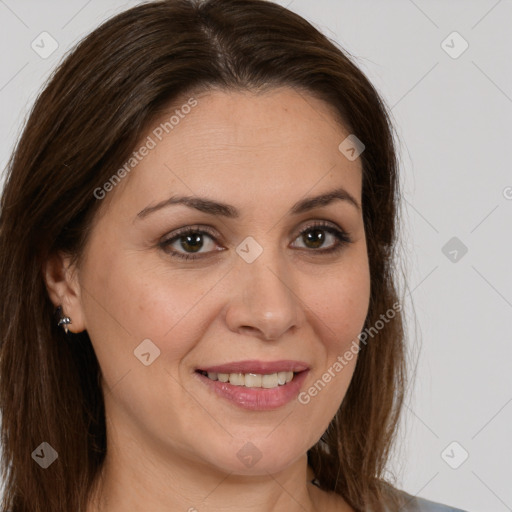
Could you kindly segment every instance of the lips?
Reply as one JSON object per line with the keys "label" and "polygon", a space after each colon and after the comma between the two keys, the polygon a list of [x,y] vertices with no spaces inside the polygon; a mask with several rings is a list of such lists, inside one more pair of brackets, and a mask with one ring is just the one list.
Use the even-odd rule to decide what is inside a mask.
{"label": "lips", "polygon": [[268,361],[268,362],[257,360],[245,360],[218,365],[201,367],[196,368],[196,371],[200,372],[221,373],[231,374],[232,373],[241,373],[245,374],[249,373],[260,374],[269,374],[281,372],[292,372],[297,373],[309,369],[309,364],[300,361],[288,360]]}
{"label": "lips", "polygon": [[212,392],[218,396],[240,408],[255,411],[268,411],[282,407],[291,402],[297,395],[302,387],[310,369],[309,365],[303,361],[289,360],[266,361],[256,360],[247,360],[195,368],[195,377]]}
{"label": "lips", "polygon": [[[290,371],[280,372],[275,372],[274,368],[303,368],[303,363],[281,361],[270,364],[266,363],[258,366],[253,361],[234,364],[229,364],[209,367],[209,369],[227,369],[226,373],[208,372],[199,369],[194,372],[194,377],[213,394],[212,396],[218,396],[239,408],[254,411],[269,411],[285,406],[294,400],[302,388],[309,373],[309,369],[297,372]],[[258,376],[254,371],[248,372],[230,372],[234,368],[249,368],[253,371],[256,367],[260,373],[271,367],[272,374],[263,373]],[[254,380],[261,380],[261,387]],[[249,378],[250,382],[245,381]]]}

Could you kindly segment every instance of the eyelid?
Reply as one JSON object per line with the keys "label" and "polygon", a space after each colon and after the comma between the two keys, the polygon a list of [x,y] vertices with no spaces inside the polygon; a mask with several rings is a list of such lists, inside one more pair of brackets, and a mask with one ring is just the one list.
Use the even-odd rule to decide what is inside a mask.
{"label": "eyelid", "polygon": [[[161,239],[161,243],[164,243],[181,235],[191,232],[205,232],[217,241],[222,237],[215,229],[207,225],[198,224],[194,224],[179,228],[166,235]],[[305,231],[312,229],[316,227],[323,228],[332,227],[332,228],[340,231],[349,237],[350,233],[333,222],[325,219],[317,219],[310,222],[306,222],[305,226],[299,229],[296,233],[296,237],[300,235]]]}
{"label": "eyelid", "polygon": [[220,238],[214,229],[209,226],[205,225],[189,225],[175,230],[170,233],[162,238],[160,243],[164,243],[174,239],[190,232],[205,232],[209,235],[216,240]]}

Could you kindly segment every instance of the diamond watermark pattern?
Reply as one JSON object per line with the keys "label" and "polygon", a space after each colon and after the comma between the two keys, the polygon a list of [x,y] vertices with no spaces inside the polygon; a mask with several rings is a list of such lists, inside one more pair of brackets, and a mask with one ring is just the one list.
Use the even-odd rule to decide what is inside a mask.
{"label": "diamond watermark pattern", "polygon": [[441,48],[453,59],[457,59],[466,51],[469,46],[468,42],[464,39],[460,33],[453,31],[443,40],[441,44]]}
{"label": "diamond watermark pattern", "polygon": [[262,455],[261,451],[251,442],[248,442],[237,452],[237,456],[242,463],[249,468],[253,467],[257,462],[261,459]]}
{"label": "diamond watermark pattern", "polygon": [[160,355],[160,349],[149,339],[144,339],[136,348],[134,351],[134,355],[146,366],[151,365]]}
{"label": "diamond watermark pattern", "polygon": [[441,250],[444,255],[453,263],[458,263],[464,256],[468,251],[467,246],[458,238],[454,236],[443,246]]}
{"label": "diamond watermark pattern", "polygon": [[58,453],[51,445],[46,442],[43,442],[33,451],[31,455],[34,460],[44,469],[48,468],[58,457]]}
{"label": "diamond watermark pattern", "polygon": [[259,257],[263,251],[263,249],[256,241],[252,236],[247,237],[237,246],[236,251],[247,263],[251,263],[255,261]]}
{"label": "diamond watermark pattern", "polygon": [[457,469],[466,461],[470,454],[463,448],[461,444],[456,441],[452,441],[441,453],[441,458],[453,469]]}
{"label": "diamond watermark pattern", "polygon": [[357,159],[361,153],[365,150],[365,146],[359,138],[355,134],[351,134],[342,141],[338,147],[339,150],[348,160],[353,161]]}
{"label": "diamond watermark pattern", "polygon": [[57,49],[59,45],[57,41],[47,32],[43,31],[31,42],[31,47],[42,59],[46,59],[52,55]]}

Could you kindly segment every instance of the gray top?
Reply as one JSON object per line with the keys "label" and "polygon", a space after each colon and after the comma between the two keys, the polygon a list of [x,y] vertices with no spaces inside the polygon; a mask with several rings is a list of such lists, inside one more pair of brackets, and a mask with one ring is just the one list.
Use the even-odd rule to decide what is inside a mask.
{"label": "gray top", "polygon": [[407,506],[398,512],[467,512],[460,509],[454,508],[447,505],[442,504],[417,497],[411,497],[411,501],[407,505]]}
{"label": "gray top", "polygon": [[403,508],[398,511],[392,511],[395,512],[469,512],[463,510],[454,508],[446,505],[430,501],[422,498],[416,497],[411,497],[411,501],[407,504],[406,508]]}
{"label": "gray top", "polygon": [[[419,497],[413,496],[403,491],[401,491],[407,500],[406,505],[397,511],[393,511],[389,510],[388,512],[468,512],[461,509],[450,507],[450,506],[435,502]],[[310,482],[319,487],[319,480],[315,478]]]}

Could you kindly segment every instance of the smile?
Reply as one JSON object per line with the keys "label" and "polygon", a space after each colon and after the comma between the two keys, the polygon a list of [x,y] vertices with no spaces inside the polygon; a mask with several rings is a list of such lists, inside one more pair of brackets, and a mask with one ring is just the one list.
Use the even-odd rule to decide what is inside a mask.
{"label": "smile", "polygon": [[252,360],[195,369],[194,375],[205,385],[212,398],[220,398],[240,408],[256,411],[272,410],[285,406],[295,399],[303,386],[310,369],[306,363],[295,361],[279,361],[267,362]]}
{"label": "smile", "polygon": [[295,373],[291,371],[267,374],[243,373],[222,373],[201,371],[200,373],[205,376],[214,381],[219,381],[224,383],[228,382],[235,386],[244,386],[248,388],[261,388],[270,389],[285,385],[293,380]]}

